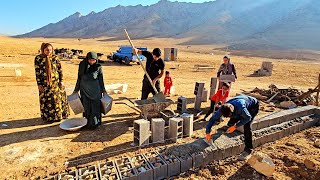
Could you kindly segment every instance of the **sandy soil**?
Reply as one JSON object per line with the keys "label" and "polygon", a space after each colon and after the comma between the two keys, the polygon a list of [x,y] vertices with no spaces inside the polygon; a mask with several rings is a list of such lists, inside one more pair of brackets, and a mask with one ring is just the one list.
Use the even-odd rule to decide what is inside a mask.
{"label": "sandy soil", "polygon": [[[0,165],[0,179],[33,179],[50,175],[61,172],[68,168],[80,167],[89,164],[95,164],[108,158],[120,155],[146,151],[155,148],[156,146],[140,149],[130,147],[133,138],[132,129],[133,120],[140,118],[137,113],[126,106],[114,104],[112,111],[104,117],[102,126],[95,131],[83,130],[71,133],[60,130],[57,123],[51,124],[44,124],[40,118],[38,92],[36,85],[33,64],[35,56],[42,42],[51,42],[57,48],[83,49],[85,52],[94,51],[106,54],[116,50],[118,45],[129,44],[125,41],[109,41],[104,39],[83,39],[79,41],[75,39],[45,39],[41,38],[25,39],[17,39],[5,37],[0,37],[0,63],[13,63],[22,65],[22,77],[15,77],[14,68],[5,67],[0,69],[0,93],[1,97],[0,106]],[[232,56],[232,61],[236,66],[238,73],[238,80],[232,87],[231,93],[233,96],[242,89],[247,90],[257,87],[266,88],[272,83],[286,87],[293,86],[304,90],[316,86],[317,77],[320,70],[319,61],[288,61],[250,57]],[[179,47],[178,62],[166,62],[166,68],[171,72],[177,95],[171,98],[175,101],[180,95],[192,98],[195,81],[205,81],[207,90],[209,87],[210,77],[216,76],[216,72],[222,61],[223,52],[213,54],[209,53],[215,46],[195,46],[191,47],[176,45],[186,40],[182,39],[146,39],[133,41],[138,46],[146,46],[150,49],[157,47]],[[273,179],[299,179],[296,172],[289,172],[289,162],[301,167],[304,156],[311,156],[319,159],[319,150],[312,146],[311,136],[319,136],[319,127],[283,139],[275,143],[263,146],[256,149],[271,155],[277,165],[277,171]],[[126,94],[112,95],[116,103],[126,97],[134,99],[140,97],[143,73],[138,65],[127,66],[107,61],[103,66],[105,84],[120,83],[129,83],[129,88]],[[216,178],[222,179],[242,177],[248,179],[252,178],[246,174],[256,173],[245,164],[231,160],[221,161],[219,166],[213,164],[194,172],[188,172],[180,178],[196,177],[201,179]],[[67,92],[71,93],[75,85],[79,60],[62,61]],[[259,69],[263,60],[273,61],[274,65],[274,72],[272,77],[250,77],[253,71]],[[193,138],[184,139],[178,143],[191,141],[195,138],[203,137],[206,122],[197,121],[195,125],[195,134]],[[195,64],[205,64],[215,66],[214,71],[196,72],[193,68]],[[302,169],[311,176],[317,172]],[[209,106],[209,102],[202,104],[204,108]],[[302,150],[297,154],[292,148]],[[173,104],[169,109],[177,109]],[[268,112],[260,112],[260,117]],[[295,145],[285,145],[290,142]],[[190,109],[194,104],[189,104]],[[179,67],[179,69],[168,69]],[[69,162],[68,166],[64,162]],[[260,179],[260,175],[255,175]],[[78,117],[74,115],[70,117]],[[124,150],[119,152],[114,151]]]}

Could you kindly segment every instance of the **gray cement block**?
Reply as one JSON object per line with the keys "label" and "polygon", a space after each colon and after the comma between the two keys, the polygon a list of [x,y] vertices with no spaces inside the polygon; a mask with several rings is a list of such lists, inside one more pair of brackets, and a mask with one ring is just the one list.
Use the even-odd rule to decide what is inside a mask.
{"label": "gray cement block", "polygon": [[[261,129],[278,124],[300,117],[306,116],[314,113],[318,111],[316,106],[313,106],[309,105],[311,106],[307,106],[291,109],[282,111],[268,115],[259,119],[253,121],[252,126],[252,131]],[[243,133],[244,131],[243,127],[239,127],[238,130]]]}
{"label": "gray cement block", "polygon": [[115,159],[115,164],[117,168],[119,173],[120,179],[133,180],[138,180],[137,171],[136,169],[131,162],[130,158],[128,157],[123,157],[116,160]]}
{"label": "gray cement block", "polygon": [[143,154],[146,159],[147,159],[151,166],[153,170],[153,175],[154,173],[153,179],[158,180],[167,178],[168,171],[168,167],[164,160],[160,157],[156,151],[152,151]]}
{"label": "gray cement block", "polygon": [[193,160],[191,156],[189,155],[183,155],[185,156],[176,157],[179,159],[181,167],[180,166],[181,173],[184,172],[185,172],[193,168]]}
{"label": "gray cement block", "polygon": [[171,141],[176,142],[178,138],[182,138],[183,136],[183,119],[181,118],[170,118],[169,121],[169,136],[168,136]]}
{"label": "gray cement block", "polygon": [[165,154],[159,156],[163,157],[162,158],[166,163],[168,167],[167,176],[169,177],[179,175],[181,171],[181,165],[179,160],[176,156],[172,155],[163,155]]}
{"label": "gray cement block", "polygon": [[60,176],[58,173],[57,175],[44,178],[42,179],[45,180],[57,180],[61,177]]}
{"label": "gray cement block", "polygon": [[181,113],[187,113],[187,98],[181,96],[178,98],[177,105],[177,111]]}
{"label": "gray cement block", "polygon": [[138,120],[135,120],[134,123],[134,136],[133,143],[138,146],[145,146],[149,144],[150,134],[150,121],[142,119]]}
{"label": "gray cement block", "polygon": [[180,116],[183,120],[183,137],[191,137],[193,133],[193,122],[194,118],[193,114],[190,114],[184,113]]}
{"label": "gray cement block", "polygon": [[106,163],[102,163],[98,164],[98,168],[99,176],[101,180],[118,179],[120,179],[119,173],[115,164],[114,161],[107,161]]}
{"label": "gray cement block", "polygon": [[98,180],[99,178],[98,173],[98,169],[96,165],[92,165],[87,167],[81,168],[79,170],[79,180],[87,179],[85,178],[89,176],[87,175],[93,175],[93,179],[92,177],[93,180]]}
{"label": "gray cement block", "polygon": [[164,143],[164,137],[165,123],[164,119],[160,118],[153,118],[151,121],[151,138],[153,143]]}
{"label": "gray cement block", "polygon": [[214,143],[218,149],[222,151],[222,153],[221,151],[222,157],[223,159],[228,157],[232,156],[232,147],[235,143],[235,141],[234,141],[230,138],[222,134],[222,135],[215,140]]}
{"label": "gray cement block", "polygon": [[209,99],[209,94],[208,90],[204,89],[202,93],[202,102],[207,102]]}
{"label": "gray cement block", "polygon": [[150,164],[145,158],[142,154],[138,154],[131,158],[131,161],[136,170],[137,170],[137,174],[138,180],[153,179],[153,170]]}

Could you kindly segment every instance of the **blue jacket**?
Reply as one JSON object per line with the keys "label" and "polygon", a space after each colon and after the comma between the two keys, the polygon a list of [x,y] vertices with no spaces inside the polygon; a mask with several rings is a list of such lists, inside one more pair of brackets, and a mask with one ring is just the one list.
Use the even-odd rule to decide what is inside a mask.
{"label": "blue jacket", "polygon": [[[236,125],[238,127],[246,124],[252,120],[252,117],[248,110],[249,109],[258,103],[258,101],[256,98],[249,96],[244,95],[240,95],[233,98],[226,102],[227,103],[232,104],[234,107],[234,111],[231,116],[230,119],[239,119],[239,120]],[[206,133],[210,133],[212,127],[215,122],[220,119],[222,115],[219,109],[211,118],[208,123],[206,127]]]}

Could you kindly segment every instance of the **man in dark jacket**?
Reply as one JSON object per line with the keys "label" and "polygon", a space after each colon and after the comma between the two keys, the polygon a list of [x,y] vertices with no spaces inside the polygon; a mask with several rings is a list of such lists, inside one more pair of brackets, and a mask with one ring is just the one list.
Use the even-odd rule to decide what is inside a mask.
{"label": "man in dark jacket", "polygon": [[226,102],[211,118],[208,123],[206,127],[206,139],[210,141],[211,137],[210,133],[212,125],[218,120],[220,120],[221,116],[226,117],[231,117],[227,125],[228,126],[227,133],[231,133],[235,131],[237,127],[244,126],[245,148],[243,152],[239,155],[239,160],[246,160],[250,158],[253,147],[252,140],[252,134],[251,125],[255,117],[258,113],[259,109],[259,103],[256,98],[249,96],[241,95],[233,98]]}
{"label": "man in dark jacket", "polygon": [[[155,48],[152,53],[148,51],[144,51],[137,49],[133,49],[139,54],[141,54],[147,58],[146,66],[146,70],[150,77],[158,92],[160,92],[160,83],[159,79],[163,76],[164,72],[165,63],[164,62],[160,57],[161,55],[161,51],[159,48]],[[144,75],[143,83],[142,88],[142,92],[141,99],[147,99],[149,94],[151,93],[155,96],[155,92],[150,83],[146,75]],[[160,74],[159,72],[160,70]]]}

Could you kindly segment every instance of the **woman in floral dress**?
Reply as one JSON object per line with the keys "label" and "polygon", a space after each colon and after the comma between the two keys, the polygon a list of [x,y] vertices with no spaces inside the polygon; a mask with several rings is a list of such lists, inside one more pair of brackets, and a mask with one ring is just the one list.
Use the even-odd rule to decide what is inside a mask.
{"label": "woman in floral dress", "polygon": [[53,55],[53,46],[49,43],[42,43],[41,48],[41,54],[35,57],[35,69],[37,85],[38,85],[40,105],[41,115],[43,121],[50,123],[60,121],[68,117],[70,113],[67,101],[65,89],[63,85],[63,77],[61,65],[60,61],[57,56]]}

